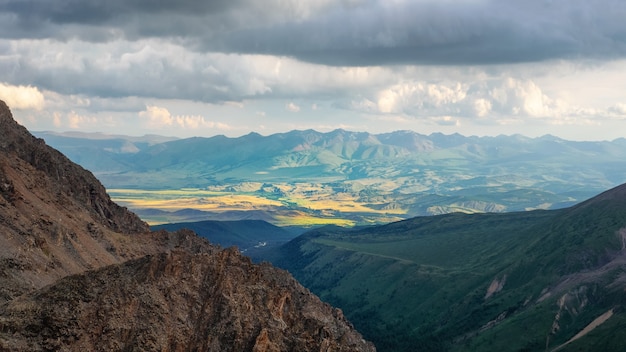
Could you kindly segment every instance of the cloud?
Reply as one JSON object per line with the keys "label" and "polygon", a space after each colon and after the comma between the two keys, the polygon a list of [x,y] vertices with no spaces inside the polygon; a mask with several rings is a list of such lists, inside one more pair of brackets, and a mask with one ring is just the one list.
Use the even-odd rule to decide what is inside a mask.
{"label": "cloud", "polygon": [[459,119],[451,116],[434,116],[436,117],[431,117],[430,120],[434,123],[438,125],[445,126],[460,126],[461,124]]}
{"label": "cloud", "polygon": [[140,117],[148,119],[150,126],[160,128],[171,126],[174,124],[174,118],[169,111],[165,108],[160,107],[156,106],[147,106],[145,111],[138,112]]}
{"label": "cloud", "polygon": [[[11,97],[20,89],[30,98],[12,104],[23,120],[42,122],[47,115],[48,127],[54,123],[65,128],[82,123],[79,118],[69,119],[73,111],[78,117],[96,117],[100,126],[129,129],[150,126],[184,133],[195,128],[231,128],[230,134],[261,128],[274,129],[300,128],[308,118],[328,126],[342,122],[365,129],[419,128],[425,125],[452,132],[475,125],[479,133],[494,126],[536,126],[602,124],[618,125],[624,118],[623,93],[626,89],[626,1],[608,0],[598,3],[580,0],[465,0],[461,1],[411,0],[227,0],[203,1],[89,0],[0,0],[0,72]],[[229,124],[210,121],[218,117]],[[302,118],[293,120],[295,110]]]}
{"label": "cloud", "polygon": [[294,57],[305,61],[338,66],[365,66],[395,64],[409,64],[466,65],[541,61],[551,59],[623,57],[626,53],[626,30],[621,23],[626,13],[626,4],[617,0],[599,5],[581,0],[556,0],[549,2],[538,0],[521,2],[513,0],[485,1],[368,1],[354,7],[337,5],[298,21],[285,21],[247,28],[234,28],[215,38],[200,38],[206,50],[246,53],[269,53]]}
{"label": "cloud", "polygon": [[75,39],[94,42],[105,42],[123,39],[133,41],[149,38],[162,38],[172,42],[183,42],[199,51],[287,56],[310,62],[339,66],[371,66],[391,64],[481,64],[529,62],[553,59],[592,58],[617,58],[626,56],[626,28],[622,25],[626,14],[626,3],[620,0],[608,0],[598,3],[582,0],[527,0],[437,1],[433,0],[411,1],[366,0],[360,1],[329,1],[267,0],[262,2],[250,0],[180,1],[111,0],[106,2],[91,0],[5,0],[0,3],[0,36],[7,38],[53,38],[64,41]]}
{"label": "cloud", "polygon": [[300,106],[299,106],[292,102],[289,102],[285,107],[286,110],[294,113],[298,112],[301,110]]}
{"label": "cloud", "polygon": [[393,86],[381,91],[378,95],[377,104],[380,112],[386,113],[409,112],[413,110],[421,110],[423,111],[443,107],[441,106],[454,104],[464,100],[467,94],[467,87],[458,82],[450,85],[442,84],[431,84],[424,82],[410,82]]}
{"label": "cloud", "polygon": [[[73,111],[71,111],[67,116],[67,124],[70,128],[75,129],[82,129],[89,126],[99,122],[96,117],[81,115]],[[55,123],[57,123],[56,118],[55,119]]]}
{"label": "cloud", "polygon": [[26,110],[24,109],[42,110],[44,106],[45,100],[43,95],[37,87],[27,86],[21,86],[23,85],[16,86],[0,82],[0,100],[4,100],[12,109],[19,109]]}
{"label": "cloud", "polygon": [[492,105],[491,101],[488,100],[483,98],[479,98],[475,100],[474,101],[474,111],[477,117],[484,117],[488,115],[491,111],[492,109]]}
{"label": "cloud", "polygon": [[[583,108],[571,102],[567,102],[557,97],[550,97],[535,81],[528,79],[518,79],[511,77],[475,77],[472,81],[432,83],[417,80],[404,82],[381,89],[370,99],[364,99],[353,104],[351,108],[369,113],[392,114],[401,114],[418,119],[426,118],[443,125],[458,125],[461,120],[480,119],[480,123],[511,124],[511,120],[533,118],[551,124],[565,124],[586,123],[582,120],[591,117],[602,117],[609,110]],[[614,115],[618,113],[621,105],[617,104],[610,109]],[[376,102],[372,107],[371,100]]]}
{"label": "cloud", "polygon": [[619,116],[625,118],[626,118],[626,104],[622,103],[618,103],[608,108],[609,113],[611,113],[613,115]]}
{"label": "cloud", "polygon": [[389,83],[396,75],[391,69],[378,67],[365,68],[351,67],[329,67],[300,62],[291,58],[262,55],[247,55],[195,52],[180,44],[165,42],[155,39],[147,39],[133,42],[117,41],[105,43],[87,43],[79,41],[58,42],[46,40],[0,41],[0,69],[11,82],[21,82],[65,95],[83,95],[102,98],[143,97],[169,99],[188,99],[212,103],[263,98],[294,98],[306,95],[316,95],[322,98],[334,98],[348,91],[374,85]]}
{"label": "cloud", "polygon": [[208,121],[202,116],[198,115],[172,115],[167,108],[156,106],[146,106],[146,109],[138,114],[140,118],[146,119],[148,123],[148,128],[155,129],[178,128],[195,130],[200,129],[214,129],[227,130],[231,128],[226,124],[218,122]]}

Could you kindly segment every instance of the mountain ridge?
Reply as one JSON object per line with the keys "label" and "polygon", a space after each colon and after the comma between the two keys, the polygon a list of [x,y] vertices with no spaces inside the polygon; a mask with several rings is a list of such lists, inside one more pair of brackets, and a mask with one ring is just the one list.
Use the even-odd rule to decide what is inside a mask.
{"label": "mountain ridge", "polygon": [[[309,351],[312,345],[335,351],[354,351],[371,350],[352,329],[340,311],[322,303],[307,290],[297,284],[294,279],[286,275],[277,276],[269,265],[255,266],[248,261],[241,265],[240,255],[234,250],[192,255],[184,251],[176,250],[172,252],[149,256],[90,272],[83,276],[68,277],[35,293],[23,296],[0,308],[0,329],[4,335],[3,348],[34,351],[65,348],[69,345],[74,350],[119,350],[126,346],[149,350],[181,351],[194,349],[205,351]],[[215,336],[213,331],[229,332],[234,321],[223,318],[224,314],[239,318],[239,326],[231,333]],[[62,318],[69,310],[76,320]],[[299,319],[294,316],[293,311],[303,312],[303,316]],[[87,321],[88,325],[81,327],[76,321]],[[41,304],[54,300],[54,305]],[[253,332],[252,338],[245,336]]]}
{"label": "mountain ridge", "polygon": [[[568,208],[507,213],[467,214],[459,213],[409,219],[393,223],[352,230],[326,227],[310,231],[282,246],[266,259],[289,271],[314,292],[343,310],[359,330],[376,343],[380,351],[412,351],[419,345],[423,351],[490,351],[551,350],[560,346],[566,351],[591,350],[622,351],[622,329],[626,324],[624,293],[626,285],[626,183]],[[599,317],[609,317],[596,328],[584,330]],[[567,342],[579,334],[576,340]]]}

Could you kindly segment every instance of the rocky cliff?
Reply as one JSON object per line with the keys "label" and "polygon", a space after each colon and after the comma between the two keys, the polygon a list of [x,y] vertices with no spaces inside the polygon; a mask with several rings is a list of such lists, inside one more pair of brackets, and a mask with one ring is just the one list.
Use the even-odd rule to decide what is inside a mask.
{"label": "rocky cliff", "polygon": [[65,350],[72,351],[96,350],[225,351],[374,351],[374,346],[363,340],[339,311],[322,302],[299,284],[286,272],[267,265],[254,265],[235,250],[214,247],[188,231],[151,233],[145,223],[132,213],[111,201],[104,188],[92,174],[73,163],[15,122],[7,106],[0,101],[0,350],[21,351]]}
{"label": "rocky cliff", "polygon": [[26,129],[15,122],[7,106],[0,102],[0,302],[9,300],[25,292],[43,287],[64,276],[117,263],[183,245],[190,249],[206,246],[202,241],[187,233],[180,233],[169,235],[164,233],[150,234],[147,225],[134,214],[112,202],[101,183],[88,171],[73,163],[57,151],[47,146],[43,140],[33,137]]}
{"label": "rocky cliff", "polygon": [[216,252],[193,255],[181,250],[145,257],[85,274],[68,277],[45,289],[22,296],[0,308],[0,330],[4,336],[3,347],[12,350],[34,351],[68,349],[76,351],[109,351],[133,349],[155,351],[360,351],[371,349],[352,328],[340,311],[322,303],[287,274],[267,265],[254,265],[240,256],[235,248]]}

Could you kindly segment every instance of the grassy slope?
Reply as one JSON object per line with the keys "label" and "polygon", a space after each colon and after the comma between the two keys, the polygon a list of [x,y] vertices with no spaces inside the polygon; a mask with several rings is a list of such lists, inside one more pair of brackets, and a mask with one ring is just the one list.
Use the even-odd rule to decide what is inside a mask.
{"label": "grassy slope", "polygon": [[[609,326],[624,324],[621,308],[626,269],[624,265],[607,264],[619,254],[622,244],[615,232],[626,226],[626,197],[602,197],[565,210],[501,214],[481,214],[475,215],[453,214],[408,220],[388,225],[352,231],[329,228],[317,230],[289,243],[273,261],[289,270],[310,289],[331,303],[340,306],[361,332],[376,342],[380,351],[443,350],[545,350],[547,337],[549,347],[555,347],[569,339],[595,318],[612,308],[619,307],[618,312],[601,328],[567,346],[564,350],[593,344],[600,340],[609,346],[617,340]],[[503,282],[502,290],[487,297],[488,287],[495,281]],[[552,331],[557,316],[559,329]]]}

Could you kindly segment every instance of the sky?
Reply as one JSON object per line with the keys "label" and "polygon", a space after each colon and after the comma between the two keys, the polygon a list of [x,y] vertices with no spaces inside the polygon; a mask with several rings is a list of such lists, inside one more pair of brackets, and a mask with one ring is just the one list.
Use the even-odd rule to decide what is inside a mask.
{"label": "sky", "polygon": [[610,140],[626,136],[626,2],[622,0],[217,0],[0,0],[0,98],[10,106],[16,119],[32,131],[81,131],[131,135],[155,134],[180,137],[224,135],[241,136],[253,131],[266,135],[298,129],[367,131],[373,133],[410,130],[425,134],[501,135],[519,134],[534,137],[550,134],[571,140]]}

